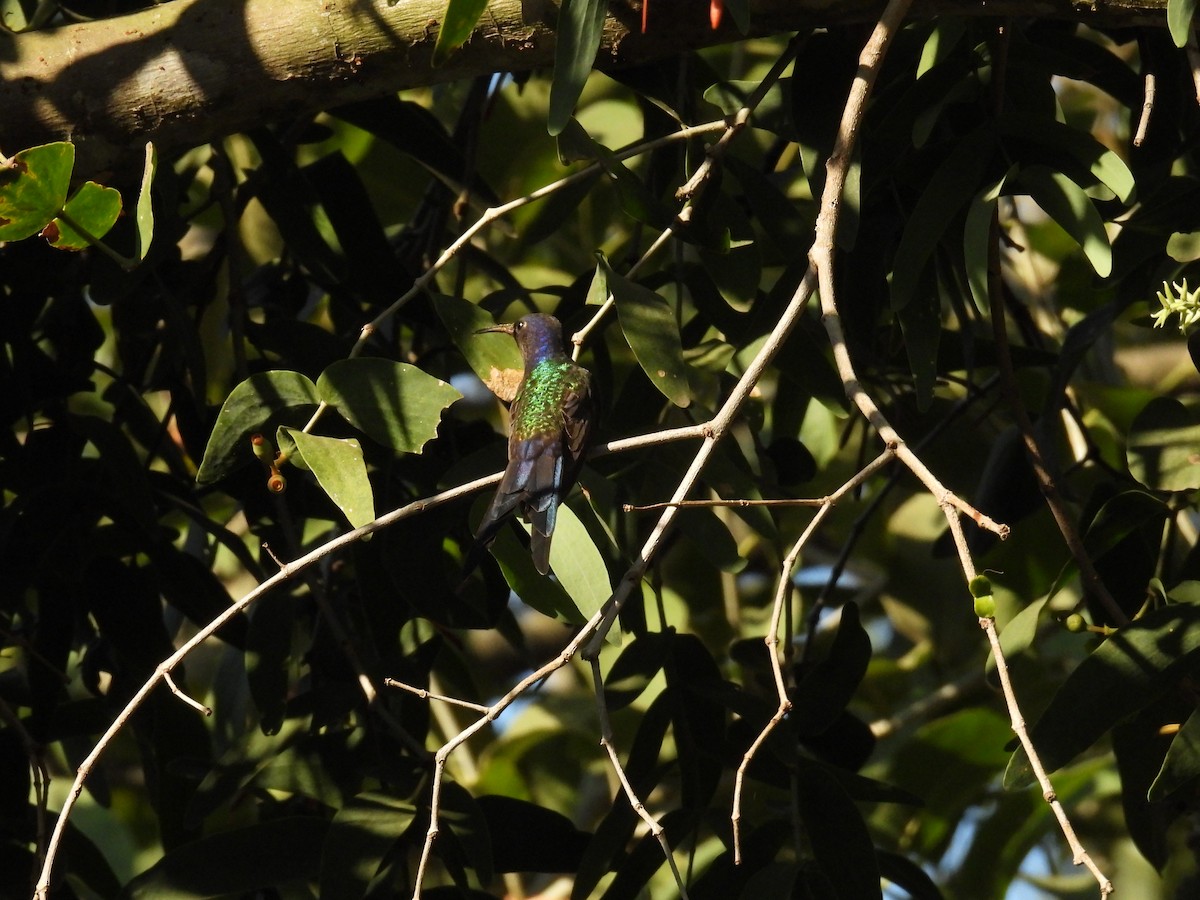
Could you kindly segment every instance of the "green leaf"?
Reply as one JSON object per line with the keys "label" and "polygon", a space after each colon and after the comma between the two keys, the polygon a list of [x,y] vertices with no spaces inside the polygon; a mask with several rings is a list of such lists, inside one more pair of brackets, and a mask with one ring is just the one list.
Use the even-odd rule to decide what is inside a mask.
{"label": "green leaf", "polygon": [[[1008,622],[999,634],[1000,642],[1005,659],[1011,661],[1015,656],[1028,648],[1036,636],[1040,618],[1046,603],[1053,595],[1052,593],[1029,604]],[[990,652],[986,664],[989,671],[995,668],[995,656]]]}
{"label": "green leaf", "polygon": [[[1130,534],[1156,519],[1165,519],[1170,513],[1168,506],[1156,497],[1138,489],[1120,492],[1105,502],[1090,523],[1084,536],[1084,547],[1089,557],[1096,561]],[[1063,566],[1046,599],[1054,597],[1078,572],[1078,563],[1072,558]]]}
{"label": "green leaf", "polygon": [[1197,0],[1168,0],[1166,14],[1169,31],[1176,46],[1183,49],[1187,44],[1191,31]]}
{"label": "green leaf", "polygon": [[665,228],[673,215],[651,192],[644,182],[636,175],[608,148],[593,139],[575,118],[571,117],[558,137],[559,156],[564,165],[581,160],[594,160],[600,164],[609,180],[616,188],[623,209],[631,218],[657,228]]}
{"label": "green leaf", "polygon": [[258,891],[268,887],[306,881],[318,875],[322,843],[329,826],[325,818],[293,816],[221,832],[184,845],[168,854],[126,886],[125,896],[135,900],[142,898],[157,900],[192,900]]}
{"label": "green leaf", "polygon": [[988,271],[992,233],[991,227],[999,196],[1003,193],[1008,174],[1004,178],[977,194],[969,206],[964,226],[964,264],[972,299],[977,310],[989,310]]}
{"label": "green leaf", "polygon": [[436,41],[432,60],[434,66],[440,66],[469,38],[487,5],[487,0],[449,0]]}
{"label": "green leaf", "polygon": [[[607,568],[587,529],[568,504],[561,504],[558,509],[550,555],[550,565],[556,577],[585,619],[590,619],[612,594]],[[619,642],[619,632],[613,639]]]}
{"label": "green leaf", "polygon": [[1017,183],[1025,188],[1042,209],[1080,245],[1096,273],[1106,278],[1112,270],[1112,251],[1103,221],[1086,192],[1067,176],[1043,166],[1031,166],[1021,171]]}
{"label": "green leaf", "polygon": [[548,130],[551,135],[557,135],[566,127],[594,63],[600,45],[607,6],[606,0],[563,0],[559,9],[554,69],[549,102]]}
{"label": "green leaf", "polygon": [[436,293],[432,298],[435,310],[449,333],[451,338],[475,373],[493,393],[507,402],[513,399],[523,376],[523,360],[514,340],[499,340],[493,335],[477,335],[477,331],[497,324],[487,311],[468,301]]}
{"label": "green leaf", "polygon": [[534,566],[528,548],[520,543],[512,529],[506,527],[501,529],[490,549],[512,591],[522,602],[546,616],[559,619],[573,625],[583,625],[588,619],[576,606],[562,585],[556,580],[540,575]]}
{"label": "green leaf", "polygon": [[604,694],[606,707],[611,711],[622,709],[635,701],[661,672],[671,648],[672,636],[670,632],[647,632],[639,635],[622,650],[605,677]]}
{"label": "green leaf", "polygon": [[793,718],[801,734],[819,734],[828,729],[834,720],[844,712],[866,672],[871,656],[871,641],[861,623],[857,605],[853,602],[848,602],[841,607],[836,630],[825,656],[803,670],[793,692],[794,703]]}
{"label": "green leaf", "polygon": [[153,142],[147,142],[145,150],[145,164],[136,209],[136,237],[137,257],[144,260],[149,250],[153,239],[154,227],[154,216],[151,190],[157,167],[157,152]]}
{"label": "green leaf", "polygon": [[281,593],[269,593],[254,605],[246,638],[244,657],[247,685],[251,697],[259,713],[259,728],[265,736],[279,733],[285,722],[292,664],[292,640],[296,617],[296,604],[291,596]]}
{"label": "green leaf", "polygon": [[413,366],[380,358],[344,359],[329,366],[318,379],[316,389],[321,399],[337,409],[349,422],[379,443],[401,452],[419,453],[426,443],[435,438],[443,410],[463,395],[447,383]]}
{"label": "green leaf", "polygon": [[39,232],[60,212],[66,200],[75,158],[75,146],[67,141],[38,146],[20,151],[0,171],[0,241],[13,241],[23,239]]}
{"label": "green leaf", "polygon": [[692,402],[686,362],[683,357],[682,344],[673,310],[666,300],[650,289],[629,280],[615,272],[601,255],[599,264],[604,268],[608,286],[614,297],[622,330],[639,364],[653,383],[666,398],[679,407],[685,408]]}
{"label": "green leaf", "polygon": [[1193,711],[1171,742],[1160,771],[1150,788],[1147,797],[1152,802],[1164,800],[1171,794],[1195,781],[1200,774],[1200,711]]}
{"label": "green leaf", "polygon": [[341,510],[353,527],[357,528],[374,520],[375,516],[372,491],[359,441],[352,439],[341,439],[309,434],[297,429],[284,426],[278,430],[279,449],[287,451],[290,440],[306,467],[311,470],[324,491]]}
{"label": "green leaf", "polygon": [[[1117,631],[1071,671],[1030,734],[1047,772],[1052,772],[1074,759],[1122,720],[1128,718],[1171,689],[1192,669],[1200,647],[1200,607],[1180,603],[1155,610]],[[1023,748],[1012,755],[1003,779],[1007,788],[1023,787],[1034,781]]]}
{"label": "green leaf", "polygon": [[55,218],[45,231],[46,241],[56,248],[66,250],[84,250],[109,232],[121,213],[122,204],[120,193],[115,189],[87,181],[68,200],[60,216]]}
{"label": "green leaf", "polygon": [[953,151],[933,175],[912,212],[896,250],[891,292],[892,309],[902,311],[917,293],[928,262],[946,230],[976,193],[992,154],[994,135],[990,126],[982,126],[960,139]]}
{"label": "green leaf", "polygon": [[1131,202],[1135,188],[1134,176],[1120,156],[1107,148],[1092,135],[1059,121],[1016,109],[1009,109],[1000,117],[999,124],[1006,149],[1020,161],[1017,165],[1024,167],[1039,164],[1057,170],[1067,172],[1072,164],[1076,163],[1086,168],[1088,172],[1124,203]]}
{"label": "green leaf", "polygon": [[367,792],[351,798],[338,811],[331,822],[320,857],[320,897],[335,900],[358,900],[366,895],[366,891],[387,853],[414,821],[417,811],[412,804],[379,792]]}
{"label": "green leaf", "polygon": [[1175,398],[1166,396],[1153,398],[1136,416],[1130,429],[1127,441],[1127,460],[1130,472],[1137,480],[1152,490],[1175,491],[1193,490],[1200,487],[1200,426],[1192,412]]}
{"label": "green leaf", "polygon": [[825,766],[797,759],[798,764],[794,770],[796,802],[817,862],[839,897],[865,897],[879,896],[879,873],[873,842],[859,810],[835,778],[831,777]]}
{"label": "green leaf", "polygon": [[254,459],[249,442],[250,436],[255,433],[271,434],[281,424],[303,426],[318,404],[317,389],[310,379],[299,373],[285,370],[276,370],[253,375],[234,388],[220,410],[196,477],[199,484],[211,484],[225,477],[241,465]]}

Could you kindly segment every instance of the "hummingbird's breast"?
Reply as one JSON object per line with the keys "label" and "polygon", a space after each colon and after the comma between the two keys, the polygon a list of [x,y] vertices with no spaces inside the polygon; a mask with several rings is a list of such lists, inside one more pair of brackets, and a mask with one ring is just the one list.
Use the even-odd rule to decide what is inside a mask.
{"label": "hummingbird's breast", "polygon": [[546,435],[562,433],[563,425],[563,407],[568,395],[584,386],[587,376],[586,371],[569,360],[544,360],[529,371],[514,401],[512,413],[512,426],[514,435],[521,439],[540,434]]}

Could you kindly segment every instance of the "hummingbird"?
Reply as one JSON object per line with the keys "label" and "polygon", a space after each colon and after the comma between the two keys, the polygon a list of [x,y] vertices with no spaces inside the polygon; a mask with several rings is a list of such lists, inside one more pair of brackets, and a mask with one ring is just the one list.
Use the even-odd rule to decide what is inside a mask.
{"label": "hummingbird", "polygon": [[529,314],[515,322],[478,330],[477,334],[497,332],[512,335],[521,351],[524,367],[523,378],[510,407],[510,431],[507,466],[491,504],[476,531],[476,541],[466,560],[467,571],[474,567],[475,557],[490,545],[507,517],[515,511],[532,525],[531,552],[536,571],[545,576],[549,571],[549,552],[559,504],[571,488],[581,466],[594,426],[595,406],[592,378],[588,370],[576,364],[564,350],[561,325],[555,317],[545,314]]}

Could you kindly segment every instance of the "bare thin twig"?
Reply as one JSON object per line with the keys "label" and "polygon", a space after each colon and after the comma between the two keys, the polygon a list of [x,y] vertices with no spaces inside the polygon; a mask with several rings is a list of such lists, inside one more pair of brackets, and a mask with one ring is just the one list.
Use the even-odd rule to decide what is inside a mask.
{"label": "bare thin twig", "polygon": [[173,695],[189,706],[206,716],[211,716],[213,712],[211,708],[197,701],[178,687],[169,672],[162,675],[165,682]]}
{"label": "bare thin twig", "polygon": [[776,711],[743,756],[736,773],[731,815],[735,864],[741,864],[741,842],[740,819],[745,774],[758,751],[792,707],[778,652],[780,622],[792,585],[792,572],[803,549],[817,528],[839,500],[874,475],[894,458],[894,449],[888,448],[834,492],[821,500],[819,508],[782,562],[768,632],[765,639],[777,692],[778,706]]}
{"label": "bare thin twig", "polygon": [[606,753],[632,809],[646,824],[650,833],[660,845],[683,900],[688,900],[686,885],[680,873],[664,828],[646,808],[629,781],[614,744],[610,718],[604,698],[604,686],[598,658],[589,659],[592,674],[598,715],[601,729],[601,745]]}
{"label": "bare thin twig", "polygon": [[488,706],[467,701],[451,696],[432,692],[428,690],[412,686],[386,676],[383,682],[385,686],[400,689],[413,694],[422,699],[430,699],[452,704],[463,708],[486,714],[489,710]]}

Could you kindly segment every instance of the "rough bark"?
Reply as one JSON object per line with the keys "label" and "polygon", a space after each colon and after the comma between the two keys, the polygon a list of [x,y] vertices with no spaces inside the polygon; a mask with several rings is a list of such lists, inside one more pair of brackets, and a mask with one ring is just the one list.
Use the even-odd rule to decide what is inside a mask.
{"label": "rough bark", "polygon": [[[92,173],[141,156],[138,148],[148,139],[167,150],[192,146],[258,125],[405,88],[496,71],[523,71],[553,64],[555,3],[550,0],[492,0],[471,40],[447,64],[434,68],[431,57],[445,0],[277,0],[174,0],[131,15],[0,38],[0,151],[7,153],[50,140],[74,139],[80,171]],[[649,34],[640,34],[640,1],[612,2],[598,65],[626,65],[742,37],[728,20],[719,32],[709,31],[707,4],[698,0],[653,0]],[[928,0],[916,3],[917,14],[1025,15],[1063,17],[1101,24],[1163,23],[1166,0],[988,0],[984,2]],[[754,33],[769,33],[875,18],[882,0],[751,0]]]}

